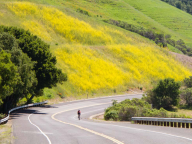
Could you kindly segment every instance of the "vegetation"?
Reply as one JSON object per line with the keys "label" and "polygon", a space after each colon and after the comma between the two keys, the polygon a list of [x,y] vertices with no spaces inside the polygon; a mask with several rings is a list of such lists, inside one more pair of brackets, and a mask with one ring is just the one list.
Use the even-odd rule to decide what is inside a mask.
{"label": "vegetation", "polygon": [[[51,50],[57,58],[57,67],[61,68],[63,71],[67,72],[69,81],[63,85],[58,85],[54,90],[64,96],[83,95],[92,95],[96,93],[118,93],[126,90],[130,87],[150,87],[155,81],[169,77],[174,78],[177,80],[183,80],[186,76],[190,76],[191,74],[190,70],[184,67],[171,56],[165,50],[161,49],[152,42],[132,33],[107,24],[103,23],[102,18],[104,18],[107,12],[99,13],[93,13],[93,11],[87,7],[82,6],[86,4],[91,8],[92,4],[96,4],[96,6],[104,6],[100,3],[83,1],[86,3],[79,3],[78,7],[74,6],[77,1],[72,2],[70,6],[64,2],[71,11],[65,11],[57,6],[53,7],[52,6],[42,5],[26,2],[16,2],[6,3],[1,7],[14,19],[16,16],[15,22],[16,22],[25,29],[38,36],[46,42],[51,44]],[[75,11],[79,8],[89,13],[91,17]],[[111,5],[108,3],[104,4],[110,7],[104,10],[110,10]],[[99,19],[102,22],[98,22],[98,15],[103,15]],[[114,12],[110,11],[110,16],[111,18]],[[72,9],[71,5],[72,5],[76,8]],[[125,11],[121,11],[120,16]],[[49,3],[49,1],[44,1],[45,3]],[[75,13],[71,13],[72,10]]]}
{"label": "vegetation", "polygon": [[114,105],[110,107],[105,110],[104,119],[107,120],[113,120],[118,121],[116,120],[125,121],[130,121],[131,119],[131,117],[168,117],[168,114],[166,110],[162,108],[160,110],[154,109],[152,109],[151,104],[143,100],[137,99],[136,98],[131,100],[127,99],[119,103],[112,104]]}
{"label": "vegetation", "polygon": [[160,0],[170,4],[171,5],[177,7],[177,8],[182,10],[190,14],[192,14],[192,1],[190,0]]}
{"label": "vegetation", "polygon": [[117,26],[122,28],[136,33],[149,39],[154,41],[155,43],[161,47],[167,47],[168,45],[168,44],[178,49],[184,53],[190,56],[192,56],[192,48],[187,48],[187,47],[183,40],[180,40],[182,39],[176,41],[173,39],[171,39],[171,35],[167,34],[167,35],[162,34],[164,33],[157,33],[150,29],[146,29],[142,27],[133,25],[134,24],[128,24],[127,22],[114,20],[110,19],[111,20],[104,20],[104,22]]}
{"label": "vegetation", "polygon": [[186,89],[181,91],[181,99],[185,100],[185,102],[187,105],[188,106],[192,106],[192,88],[188,88]]}
{"label": "vegetation", "polygon": [[166,109],[168,109],[172,106],[177,106],[179,103],[179,96],[180,90],[179,92],[180,87],[180,83],[179,82],[175,82],[175,80],[173,79],[167,78],[169,79],[160,80],[156,87],[155,87],[151,90],[147,91],[147,97],[143,98],[145,99],[152,104],[154,108],[156,108],[160,109],[162,107]]}
{"label": "vegetation", "polygon": [[0,88],[1,92],[0,97],[0,107],[3,112],[7,112],[10,108],[15,107],[18,102],[21,98],[26,97],[30,95],[28,102],[32,100],[34,96],[38,96],[41,95],[43,88],[47,87],[52,88],[50,87],[56,86],[57,83],[65,81],[68,78],[60,70],[55,67],[56,63],[56,58],[52,56],[49,50],[49,45],[48,45],[35,36],[31,35],[30,32],[20,29],[13,27],[8,27],[0,26],[0,50],[1,54],[0,63],[0,68],[1,66],[0,73],[1,79]]}
{"label": "vegetation", "polygon": [[181,92],[180,96],[181,100],[185,101],[184,102],[183,104],[190,108],[192,105],[192,76],[188,77],[190,78],[185,78],[183,81],[183,85],[184,85],[182,89],[181,88]]}
{"label": "vegetation", "polygon": [[1,132],[0,137],[0,143],[3,144],[8,144],[12,143],[12,138],[13,140],[12,133],[12,125],[8,123],[4,125],[0,125],[0,134]]}
{"label": "vegetation", "polygon": [[[139,35],[113,25],[103,22],[104,19],[120,20],[120,21],[146,30],[150,29],[156,34],[170,35],[175,42],[182,39],[187,47],[190,47],[191,40],[190,35],[190,25],[191,21],[187,15],[182,13],[177,13],[178,9],[174,8],[163,2],[155,0],[151,3],[151,0],[141,1],[132,1],[128,0],[114,1],[77,0],[67,1],[59,0],[55,1],[47,0],[25,0],[29,2],[9,0],[9,2],[2,0],[0,7],[0,24],[21,27],[33,34],[38,36],[45,42],[50,45],[50,50],[57,59],[57,67],[61,69],[68,74],[69,81],[52,89],[50,93],[64,97],[73,96],[79,98],[87,95],[92,96],[124,92],[131,87],[142,87],[142,89],[149,88],[160,79],[170,77],[179,81],[191,75],[191,71],[178,62],[171,55],[167,53],[167,48],[161,48],[152,41],[144,38]],[[42,100],[48,97],[46,93],[42,97],[34,98],[34,101]],[[168,48],[178,52],[182,52],[168,43]],[[30,98],[30,94],[26,98],[22,99],[22,104]],[[166,14],[161,12],[165,11],[161,8],[166,8]],[[158,5],[158,8],[154,9],[152,8]],[[167,13],[171,13],[168,18]],[[189,28],[186,33],[185,28]],[[166,24],[170,23],[171,27]],[[161,20],[157,19],[161,16]],[[172,19],[176,20],[173,23]],[[148,6],[143,7],[144,4]],[[182,23],[184,21],[187,23]]]}

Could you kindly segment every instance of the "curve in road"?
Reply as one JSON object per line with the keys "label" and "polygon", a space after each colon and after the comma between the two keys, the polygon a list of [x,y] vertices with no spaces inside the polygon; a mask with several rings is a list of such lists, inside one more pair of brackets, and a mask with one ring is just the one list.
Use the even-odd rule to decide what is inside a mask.
{"label": "curve in road", "polygon": [[[16,144],[45,144],[49,143],[56,144],[97,144],[109,144],[113,143],[126,144],[154,144],[152,143],[161,144],[173,144],[177,143],[186,144],[190,144],[192,140],[192,130],[188,129],[183,129],[167,127],[140,125],[132,124],[128,122],[108,122],[94,121],[87,119],[92,115],[103,112],[107,107],[111,105],[111,100],[114,99],[121,101],[128,98],[130,99],[135,98],[141,98],[141,95],[122,95],[124,96],[109,97],[94,99],[85,100],[63,103],[50,106],[43,108],[38,107],[26,110],[19,111],[16,113],[12,114],[13,124],[13,133],[16,138],[14,142]],[[82,113],[82,119],[79,121],[76,116],[77,109],[81,109]],[[29,123],[28,116],[33,124],[33,125]],[[44,136],[46,135],[48,139]],[[43,136],[42,131],[44,134]]]}

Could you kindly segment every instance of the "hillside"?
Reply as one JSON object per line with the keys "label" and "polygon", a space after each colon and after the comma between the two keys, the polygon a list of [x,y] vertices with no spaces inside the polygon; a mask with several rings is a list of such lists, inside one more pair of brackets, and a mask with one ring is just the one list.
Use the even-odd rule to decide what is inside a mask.
{"label": "hillside", "polygon": [[[151,41],[136,34],[103,22],[104,19],[113,19],[122,20],[132,24],[139,25],[146,28],[152,28],[159,32],[163,32],[167,34],[171,34],[176,40],[182,38],[189,46],[191,43],[192,35],[190,31],[192,19],[191,15],[185,13],[169,5],[158,0],[146,0],[144,4],[140,1],[122,0],[112,1],[114,0],[59,0],[55,1],[43,0],[29,0],[30,2],[1,1],[0,10],[0,25],[15,26],[28,30],[42,39],[51,46],[51,50],[57,58],[58,65],[62,70],[68,74],[69,81],[53,89],[57,92],[65,96],[83,95],[88,93],[92,95],[96,93],[98,94],[116,92],[124,92],[131,87],[150,87],[156,80],[169,77],[177,80],[181,80],[191,75],[191,70],[184,66],[171,55],[167,52],[166,48],[161,48]],[[174,13],[176,14],[165,17],[166,10]],[[155,10],[150,8],[156,6]],[[159,10],[163,7],[165,10]]]}

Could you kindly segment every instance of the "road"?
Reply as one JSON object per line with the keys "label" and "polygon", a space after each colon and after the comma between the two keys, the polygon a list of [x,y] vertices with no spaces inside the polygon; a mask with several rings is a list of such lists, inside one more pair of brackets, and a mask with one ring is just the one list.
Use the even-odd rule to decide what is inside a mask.
{"label": "road", "polygon": [[[24,110],[21,110],[12,114],[13,130],[14,140],[14,144],[192,144],[192,130],[188,129],[166,127],[156,126],[152,126],[132,124],[128,122],[110,122],[98,121],[90,120],[89,117],[96,114],[103,112],[107,107],[111,105],[112,99],[116,100],[121,101],[128,98],[130,99],[135,98],[141,98],[141,95],[125,95],[121,96],[109,97],[102,98],[85,100],[62,103],[54,105],[41,107],[36,107]],[[81,120],[78,120],[77,115],[77,110],[80,109],[82,113]]]}

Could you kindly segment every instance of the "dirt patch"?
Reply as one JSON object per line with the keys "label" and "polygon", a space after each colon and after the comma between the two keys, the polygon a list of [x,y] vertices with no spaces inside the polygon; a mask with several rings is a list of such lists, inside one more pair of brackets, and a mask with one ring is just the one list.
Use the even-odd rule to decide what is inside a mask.
{"label": "dirt patch", "polygon": [[92,119],[99,120],[104,120],[104,114],[102,114],[100,115],[96,116]]}
{"label": "dirt patch", "polygon": [[192,71],[192,57],[181,54],[176,53],[172,52],[170,52],[171,54],[175,56],[178,61],[179,61],[185,66],[191,69]]}

